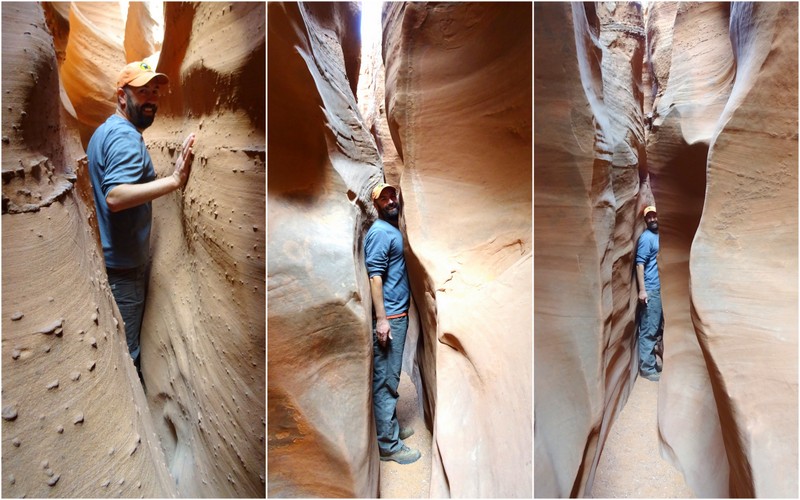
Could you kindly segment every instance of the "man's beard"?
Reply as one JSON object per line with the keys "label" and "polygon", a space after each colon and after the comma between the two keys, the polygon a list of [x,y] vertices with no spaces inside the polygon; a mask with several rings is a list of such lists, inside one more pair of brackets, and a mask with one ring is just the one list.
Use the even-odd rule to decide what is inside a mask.
{"label": "man's beard", "polygon": [[658,233],[658,222],[652,221],[654,222],[647,223],[647,225],[648,229],[655,233]]}
{"label": "man's beard", "polygon": [[[126,90],[126,106],[128,117],[131,122],[137,129],[142,130],[146,129],[153,123],[157,110],[157,106],[153,104],[144,104],[137,107],[133,102]],[[145,115],[143,112],[144,109],[152,109],[153,111],[152,115]]]}
{"label": "man's beard", "polygon": [[399,216],[399,206],[396,205],[392,207],[387,207],[380,211],[382,218],[390,222],[397,223]]}

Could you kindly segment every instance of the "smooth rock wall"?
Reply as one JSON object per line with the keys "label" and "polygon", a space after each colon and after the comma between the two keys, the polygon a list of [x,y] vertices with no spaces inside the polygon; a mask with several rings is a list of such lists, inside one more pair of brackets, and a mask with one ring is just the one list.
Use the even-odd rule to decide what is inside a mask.
{"label": "smooth rock wall", "polygon": [[380,157],[369,130],[363,124],[354,95],[357,84],[350,71],[360,55],[343,34],[358,32],[358,7],[355,3],[318,4],[271,3],[268,7],[268,100],[269,114],[268,157],[269,290],[268,299],[269,370],[268,487],[269,496],[330,497],[375,497],[378,493],[378,453],[371,404],[372,357],[371,304],[363,256],[362,237],[371,221],[370,189],[382,178]]}
{"label": "smooth rock wall", "polygon": [[408,248],[407,255],[412,291],[422,322],[421,347],[417,354],[425,391],[425,413],[433,423],[431,497],[531,497],[531,363],[530,282],[532,259],[531,222],[531,7],[527,4],[440,4],[424,3],[385,3],[383,17],[383,53],[386,75],[386,109],[391,136],[403,162],[400,183]]}
{"label": "smooth rock wall", "polygon": [[[797,5],[788,3],[763,4],[755,2],[730,5],[730,38],[736,63],[736,72],[730,96],[720,117],[709,148],[705,205],[691,249],[692,317],[711,381],[730,469],[729,496],[790,497],[798,495],[797,458],[797,367],[797,178],[798,174],[797,141],[798,124],[797,107]],[[701,465],[702,457],[693,457]]]}

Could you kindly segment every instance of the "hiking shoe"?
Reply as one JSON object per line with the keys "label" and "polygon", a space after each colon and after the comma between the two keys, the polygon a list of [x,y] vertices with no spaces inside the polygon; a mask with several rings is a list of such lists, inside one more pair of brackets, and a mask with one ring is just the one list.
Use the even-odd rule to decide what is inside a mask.
{"label": "hiking shoe", "polygon": [[411,464],[418,460],[421,456],[420,450],[412,449],[405,445],[403,445],[401,449],[394,453],[387,455],[381,454],[380,459],[382,461],[395,461],[400,464]]}
{"label": "hiking shoe", "polygon": [[640,376],[650,381],[656,381],[656,382],[660,380],[660,373],[656,372],[648,374],[649,373],[640,373]]}
{"label": "hiking shoe", "polygon": [[399,431],[399,438],[400,440],[404,440],[413,435],[415,430],[411,427],[401,427]]}

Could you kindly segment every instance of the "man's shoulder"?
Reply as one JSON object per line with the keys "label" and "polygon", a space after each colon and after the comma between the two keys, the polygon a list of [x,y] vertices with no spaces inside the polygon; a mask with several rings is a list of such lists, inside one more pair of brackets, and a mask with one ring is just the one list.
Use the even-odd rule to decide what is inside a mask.
{"label": "man's shoulder", "polygon": [[135,141],[139,135],[138,131],[125,119],[115,114],[108,117],[95,131],[92,138],[121,137],[125,138],[129,137]]}

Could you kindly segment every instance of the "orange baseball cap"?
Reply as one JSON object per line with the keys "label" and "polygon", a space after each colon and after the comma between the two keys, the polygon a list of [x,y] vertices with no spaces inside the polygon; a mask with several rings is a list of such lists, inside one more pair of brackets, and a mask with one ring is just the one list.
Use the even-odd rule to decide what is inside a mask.
{"label": "orange baseball cap", "polygon": [[393,186],[389,184],[385,183],[378,183],[380,184],[376,185],[372,192],[372,200],[375,200],[379,198],[383,190],[387,188],[390,188],[397,192],[397,189]]}
{"label": "orange baseball cap", "polygon": [[117,88],[121,88],[127,85],[138,87],[145,85],[154,78],[159,78],[158,84],[169,84],[169,79],[164,73],[156,73],[152,67],[147,63],[143,61],[137,61],[128,64],[123,68],[119,75],[117,83]]}
{"label": "orange baseball cap", "polygon": [[643,217],[646,217],[648,213],[652,212],[655,213],[656,213],[656,207],[654,206],[648,206],[644,208],[643,213]]}

